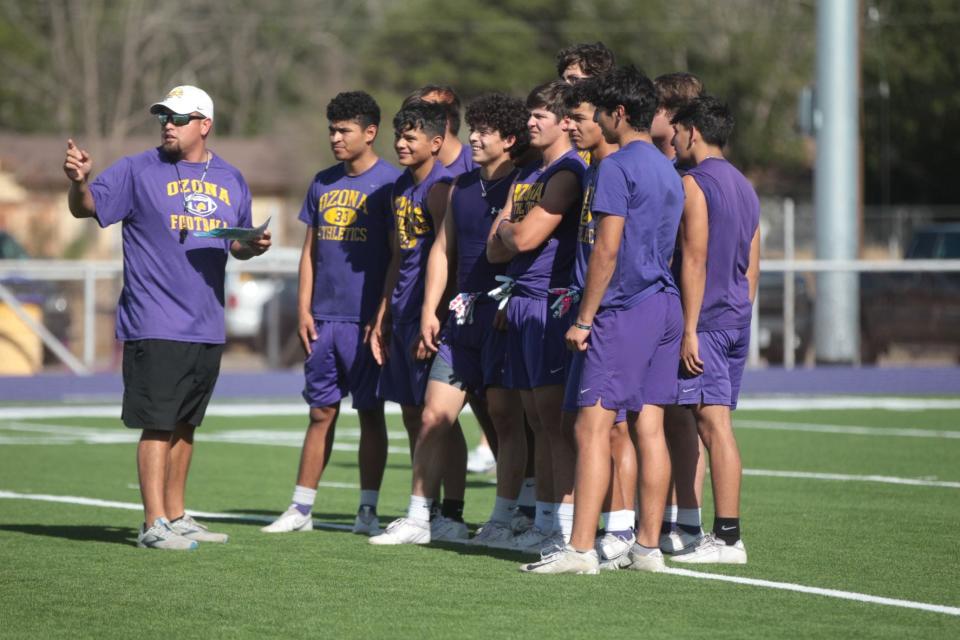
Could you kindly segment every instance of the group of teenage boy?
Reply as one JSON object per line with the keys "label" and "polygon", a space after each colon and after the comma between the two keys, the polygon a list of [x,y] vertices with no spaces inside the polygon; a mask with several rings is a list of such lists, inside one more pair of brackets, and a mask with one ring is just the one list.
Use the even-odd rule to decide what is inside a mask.
{"label": "group of teenage boy", "polygon": [[[306,228],[299,269],[298,332],[306,355],[303,397],[311,409],[290,507],[262,531],[270,533],[310,531],[317,487],[329,458],[341,399],[349,393],[360,420],[360,504],[353,529],[375,545],[422,544],[440,540],[538,554],[540,559],[520,567],[530,573],[595,573],[602,569],[663,570],[665,556],[686,563],[746,563],[739,518],[741,464],[731,422],[747,353],[751,312],[759,271],[759,203],[751,184],[722,155],[734,121],[725,104],[705,94],[698,78],[679,72],[650,79],[631,65],[615,66],[613,53],[601,43],[570,46],[558,53],[558,79],[536,87],[524,101],[499,93],[482,94],[465,107],[469,147],[459,141],[461,101],[450,87],[429,84],[408,96],[393,120],[394,146],[402,172],[377,156],[373,146],[379,130],[381,109],[365,91],[342,92],[328,103],[329,139],[337,164],[315,175],[298,216]],[[496,454],[496,495],[490,518],[471,536],[463,517],[467,446],[457,418],[468,402]],[[383,401],[399,403],[412,457],[412,487],[407,513],[381,530],[376,509],[388,451]],[[220,541],[218,535],[190,519],[198,534],[185,536],[169,523],[156,548],[188,548],[191,541]],[[705,448],[709,455],[716,514],[712,531],[703,533],[700,515]],[[269,247],[269,237],[250,242],[252,255]],[[148,512],[140,537],[158,526]]]}

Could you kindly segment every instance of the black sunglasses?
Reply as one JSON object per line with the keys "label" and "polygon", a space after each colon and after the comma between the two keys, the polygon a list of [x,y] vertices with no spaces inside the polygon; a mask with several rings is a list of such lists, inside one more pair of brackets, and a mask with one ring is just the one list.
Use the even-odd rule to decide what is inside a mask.
{"label": "black sunglasses", "polygon": [[172,122],[176,126],[183,126],[188,124],[192,120],[203,120],[207,118],[201,115],[185,114],[159,113],[155,115],[164,127],[168,122]]}

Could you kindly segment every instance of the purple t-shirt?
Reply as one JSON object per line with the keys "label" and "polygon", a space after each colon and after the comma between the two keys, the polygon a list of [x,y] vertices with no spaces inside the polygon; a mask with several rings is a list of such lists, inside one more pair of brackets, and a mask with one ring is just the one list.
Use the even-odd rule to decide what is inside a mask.
{"label": "purple t-shirt", "polygon": [[760,213],[759,200],[753,187],[740,171],[723,158],[709,158],[685,173],[694,178],[706,198],[709,230],[705,288],[697,331],[707,331],[742,328],[750,325],[752,308],[749,298],[749,285],[746,274],[749,263],[751,241],[758,227]]}
{"label": "purple t-shirt", "polygon": [[481,178],[479,168],[458,177],[451,201],[453,220],[456,229],[458,292],[486,292],[498,286],[495,276],[505,274],[506,264],[490,264],[486,257],[486,244],[491,224],[504,206],[512,184],[518,172],[515,170],[497,181],[486,181]]}
{"label": "purple t-shirt", "polygon": [[460,153],[453,162],[445,167],[451,177],[455,177],[473,170],[477,168],[472,159],[472,151],[470,145],[462,145]]}
{"label": "purple t-shirt", "polygon": [[339,163],[317,174],[310,186],[299,214],[299,220],[316,229],[314,260],[314,287],[312,299],[312,314],[315,319],[366,323],[375,313],[382,291],[389,254],[389,231],[392,227],[391,189],[401,172],[381,158],[370,169],[357,176],[347,175],[343,163]]}
{"label": "purple t-shirt", "polygon": [[630,308],[660,290],[679,293],[669,267],[675,244],[684,201],[682,182],[673,165],[654,145],[644,141],[634,141],[607,157],[600,163],[592,203],[592,213],[625,217],[624,228],[615,269],[601,303],[600,308],[624,309]]}
{"label": "purple t-shirt", "polygon": [[392,187],[393,210],[400,249],[400,261],[399,276],[391,298],[391,309],[393,320],[399,322],[415,322],[420,316],[424,293],[425,269],[436,232],[431,214],[427,208],[427,198],[432,187],[438,182],[452,178],[441,162],[435,162],[430,174],[419,184],[414,184],[412,172],[405,170]]}
{"label": "purple t-shirt", "polygon": [[579,221],[575,259],[572,281],[573,285],[582,289],[585,285],[587,269],[591,252],[595,241],[596,221],[592,214],[592,203],[600,161],[596,160],[587,167],[584,177],[584,184],[583,199]]}
{"label": "purple t-shirt", "polygon": [[197,238],[192,233],[224,227],[251,227],[251,195],[240,172],[213,153],[204,178],[205,163],[170,162],[158,147],[134,156],[125,157],[108,168],[90,184],[98,222],[102,228],[122,221],[124,282],[117,309],[116,336],[118,340],[163,339],[176,341],[219,344],[225,342],[224,311],[224,276],[230,241],[216,238]]}
{"label": "purple t-shirt", "polygon": [[[517,254],[508,265],[507,274],[515,280],[514,295],[536,298],[547,298],[549,288],[568,286],[573,262],[578,222],[582,199],[578,197],[562,215],[562,220],[545,242],[535,249]],[[547,184],[552,177],[561,171],[571,171],[581,185],[586,165],[572,148],[544,169],[538,168],[528,175],[520,174],[514,187],[511,219],[515,222],[521,221],[542,199]]]}

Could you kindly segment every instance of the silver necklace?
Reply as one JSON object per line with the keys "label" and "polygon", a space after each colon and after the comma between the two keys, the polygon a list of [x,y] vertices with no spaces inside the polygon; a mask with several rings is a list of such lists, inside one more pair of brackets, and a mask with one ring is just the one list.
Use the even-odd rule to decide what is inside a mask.
{"label": "silver necklace", "polygon": [[[174,162],[174,166],[178,179],[178,184],[181,184],[180,192],[183,202],[184,214],[189,214],[188,203],[192,202],[195,194],[191,193],[189,197],[184,194],[182,187],[182,179],[180,173],[179,174],[178,162]],[[203,184],[212,159],[212,154],[208,149],[207,154],[207,158],[199,181]]]}
{"label": "silver necklace", "polygon": [[513,175],[516,170],[512,170],[504,176],[488,185],[484,180],[481,175],[478,174],[480,185],[482,197],[486,197],[489,190],[493,189],[499,184],[505,180]]}

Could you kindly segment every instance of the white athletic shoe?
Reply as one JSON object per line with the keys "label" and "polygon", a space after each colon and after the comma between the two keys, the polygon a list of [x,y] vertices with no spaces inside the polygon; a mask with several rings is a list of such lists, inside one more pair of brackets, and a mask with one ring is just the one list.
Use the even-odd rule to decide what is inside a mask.
{"label": "white athletic shoe", "polygon": [[680,555],[673,556],[672,560],[676,562],[697,564],[702,563],[747,564],[747,555],[743,541],[739,540],[731,546],[718,538],[711,532],[703,536],[699,542],[690,552]]}
{"label": "white athletic shoe", "polygon": [[529,517],[518,509],[516,509],[511,520],[510,526],[513,532],[518,535],[527,531],[534,526],[534,519]]}
{"label": "white athletic shoe", "polygon": [[198,543],[174,532],[166,518],[157,518],[149,528],[142,524],[139,531],[137,541],[137,547],[167,550],[190,550],[198,548]]}
{"label": "white athletic shoe", "polygon": [[432,541],[465,542],[469,539],[469,532],[468,528],[464,522],[445,517],[441,515],[432,520],[430,524],[430,528],[431,532],[430,536]]}
{"label": "white athletic shoe", "polygon": [[467,470],[472,473],[488,473],[494,471],[496,467],[496,461],[492,451],[489,447],[483,445],[479,445],[469,452],[467,463]]}
{"label": "white athletic shoe", "polygon": [[515,550],[527,553],[539,554],[544,542],[549,536],[533,525],[531,528],[518,535],[514,536],[511,548]]}
{"label": "white athletic shoe", "polygon": [[261,528],[261,532],[272,533],[283,533],[288,532],[311,531],[313,528],[312,514],[304,515],[294,507],[290,507],[284,512],[272,523]]}
{"label": "white athletic shoe", "polygon": [[630,564],[628,553],[630,549],[635,542],[635,536],[631,530],[629,538],[625,539],[611,533],[606,533],[597,539],[595,546],[598,554],[601,570],[618,570],[624,568]]}
{"label": "white athletic shoe", "polygon": [[369,505],[361,505],[357,513],[353,527],[352,532],[356,534],[364,534],[369,536],[381,533],[378,516],[375,509]]}
{"label": "white athletic shoe", "polygon": [[483,524],[474,537],[469,540],[467,544],[474,546],[503,549],[513,549],[514,533],[510,526],[502,523],[490,521]]}
{"label": "white athletic shoe", "polygon": [[596,551],[592,549],[585,552],[580,552],[567,545],[561,549],[550,554],[542,556],[540,561],[533,563],[521,565],[520,571],[528,573],[549,574],[558,574],[562,573],[594,575],[599,573],[599,561]]}
{"label": "white athletic shoe", "polygon": [[655,572],[660,572],[665,570],[664,558],[660,549],[656,549],[649,553],[645,553],[644,549],[640,548],[640,545],[634,544],[629,551],[627,555],[627,562],[625,568],[638,571]]}
{"label": "white athletic shoe", "polygon": [[206,526],[195,521],[190,515],[184,514],[182,517],[170,524],[170,528],[179,535],[191,540],[199,542],[224,543],[228,542],[228,534],[210,532]]}
{"label": "white athletic shoe", "polygon": [[422,523],[413,519],[404,517],[395,520],[389,524],[383,533],[369,538],[369,543],[376,545],[426,544],[431,543],[431,528],[429,523]]}
{"label": "white athletic shoe", "polygon": [[667,534],[661,534],[659,540],[659,547],[663,554],[673,555],[687,553],[694,548],[703,536],[702,530],[697,534],[691,534],[679,528]]}
{"label": "white athletic shoe", "polygon": [[555,531],[544,539],[541,544],[540,551],[541,556],[548,555],[562,550],[566,547],[568,542],[560,531]]}

